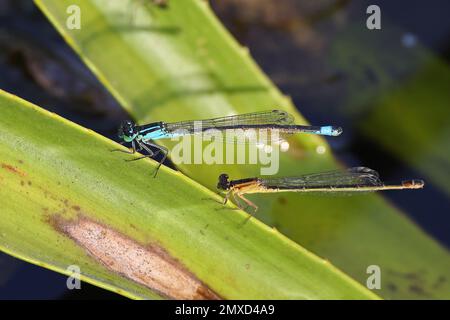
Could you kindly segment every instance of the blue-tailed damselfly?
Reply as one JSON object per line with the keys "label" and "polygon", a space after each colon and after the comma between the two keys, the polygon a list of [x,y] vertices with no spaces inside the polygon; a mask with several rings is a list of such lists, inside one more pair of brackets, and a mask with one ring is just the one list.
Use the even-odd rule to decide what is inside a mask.
{"label": "blue-tailed damselfly", "polygon": [[[136,146],[139,150],[145,150],[147,155],[132,160],[136,160],[148,157],[152,157],[161,151],[164,154],[155,171],[155,176],[160,166],[167,156],[168,151],[166,148],[153,143],[150,141],[166,138],[171,138],[184,135],[205,134],[212,130],[218,130],[222,131],[238,129],[245,133],[246,130],[276,130],[282,134],[305,133],[330,136],[339,136],[342,132],[342,128],[333,126],[317,126],[297,125],[293,124],[293,118],[289,113],[279,110],[267,111],[236,115],[203,120],[195,120],[170,123],[160,122],[156,122],[144,125],[137,125],[131,121],[124,121],[120,127],[118,134],[123,143],[131,143],[132,149],[131,153],[136,153]],[[149,147],[155,147],[158,151],[154,152]]]}

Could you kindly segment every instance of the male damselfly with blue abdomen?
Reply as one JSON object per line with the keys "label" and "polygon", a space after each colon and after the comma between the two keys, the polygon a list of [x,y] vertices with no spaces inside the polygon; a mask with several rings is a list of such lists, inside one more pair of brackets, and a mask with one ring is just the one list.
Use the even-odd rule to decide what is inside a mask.
{"label": "male damselfly with blue abdomen", "polygon": [[[293,124],[293,118],[288,112],[277,110],[266,111],[201,120],[193,120],[170,123],[160,122],[156,122],[144,125],[137,125],[131,121],[124,121],[119,130],[119,138],[123,141],[120,143],[131,143],[132,147],[131,153],[135,153],[137,149],[146,151],[147,155],[132,160],[136,160],[148,157],[152,157],[162,151],[163,156],[156,169],[155,176],[159,168],[166,158],[168,151],[165,147],[160,146],[150,141],[167,138],[172,138],[186,135],[207,134],[212,131],[217,130],[221,131],[238,130],[244,135],[247,131],[254,130],[260,130],[277,131],[283,134],[305,133],[329,136],[339,136],[342,132],[342,128],[333,126],[317,126],[299,125]],[[149,147],[155,147],[158,151],[154,152]]]}

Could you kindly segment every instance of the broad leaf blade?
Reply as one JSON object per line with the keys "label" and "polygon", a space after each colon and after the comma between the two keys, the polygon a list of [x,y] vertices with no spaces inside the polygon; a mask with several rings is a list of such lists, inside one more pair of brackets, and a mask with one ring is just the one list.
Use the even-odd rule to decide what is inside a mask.
{"label": "broad leaf blade", "polygon": [[[156,252],[162,256],[171,255],[171,265],[180,263],[222,298],[330,299],[341,298],[377,298],[372,293],[324,261],[316,257],[278,233],[253,219],[244,224],[245,216],[225,209],[217,201],[217,196],[205,188],[173,170],[162,168],[156,180],[150,176],[156,164],[152,161],[144,160],[130,163],[123,160],[131,155],[111,152],[118,145],[98,135],[4,92],[0,91],[1,126],[0,139],[0,196],[2,200],[0,231],[0,247],[3,251],[23,259],[66,274],[69,265],[78,265],[86,280],[100,286],[127,296],[137,298],[156,298],[154,292],[130,279],[122,264],[129,253],[104,241],[110,232],[120,236],[110,239],[126,246],[140,246],[133,261],[124,261],[132,265],[156,246],[161,247]],[[99,250],[106,250],[108,257],[103,256]],[[144,276],[153,270],[141,270]],[[133,279],[140,279],[139,269]],[[173,280],[165,285],[174,285]]]}

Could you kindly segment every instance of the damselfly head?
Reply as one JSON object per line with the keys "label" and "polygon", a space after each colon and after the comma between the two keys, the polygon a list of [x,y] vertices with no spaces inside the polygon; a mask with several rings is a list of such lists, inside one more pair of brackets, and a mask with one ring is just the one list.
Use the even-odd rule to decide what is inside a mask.
{"label": "damselfly head", "polygon": [[126,121],[123,121],[118,131],[118,134],[119,138],[127,142],[128,142],[132,141],[135,137],[137,133],[136,126],[133,122],[129,120],[124,120]]}
{"label": "damselfly head", "polygon": [[230,186],[229,176],[226,174],[222,174],[219,176],[219,180],[218,183],[217,188],[221,190],[229,190]]}

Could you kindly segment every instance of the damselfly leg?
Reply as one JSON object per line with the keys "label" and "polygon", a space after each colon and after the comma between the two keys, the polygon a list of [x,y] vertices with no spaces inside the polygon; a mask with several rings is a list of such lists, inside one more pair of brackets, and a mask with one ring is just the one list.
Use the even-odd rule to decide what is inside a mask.
{"label": "damselfly leg", "polygon": [[[144,149],[147,153],[147,154],[134,159],[127,159],[128,162],[139,160],[146,158],[152,158],[161,152],[163,155],[162,159],[159,161],[157,166],[154,172],[154,177],[156,177],[158,171],[164,161],[166,160],[168,152],[168,149],[162,146],[157,145],[149,142],[137,142],[140,149],[140,150]],[[148,147],[150,146],[156,148],[157,150],[158,151],[154,152]]]}
{"label": "damselfly leg", "polygon": [[[233,198],[234,202],[238,208],[244,211],[249,207],[251,207],[254,209],[254,213],[256,213],[258,206],[257,206],[252,202],[246,198],[245,199],[244,195],[237,192],[229,191],[231,192],[226,193],[222,203],[224,205],[226,205],[231,196]],[[243,201],[248,205],[244,207],[239,199]]]}
{"label": "damselfly leg", "polygon": [[137,158],[131,159],[126,159],[125,161],[129,162],[138,160],[146,158],[150,158],[154,156],[154,154],[152,150],[144,145],[143,143],[138,142],[139,150],[145,149],[144,150],[148,153],[145,155],[141,156]]}
{"label": "damselfly leg", "polygon": [[[254,209],[254,212],[255,214],[258,209],[258,206],[256,205],[252,202],[246,198],[242,194],[236,193],[236,195],[238,198],[243,200],[246,204]],[[246,209],[249,207],[245,208]]]}
{"label": "damselfly leg", "polygon": [[[112,152],[120,152],[129,154],[133,154],[136,153],[136,149],[134,141],[132,141],[132,146],[131,150],[115,149],[109,150]],[[127,142],[118,142],[122,145],[123,145]]]}
{"label": "damselfly leg", "polygon": [[164,153],[162,158],[159,162],[155,170],[154,174],[154,178],[155,178],[162,164],[166,159],[168,154],[168,149],[162,146],[157,145],[149,142],[146,143],[158,149],[158,151],[153,155],[157,155],[160,152]]}

